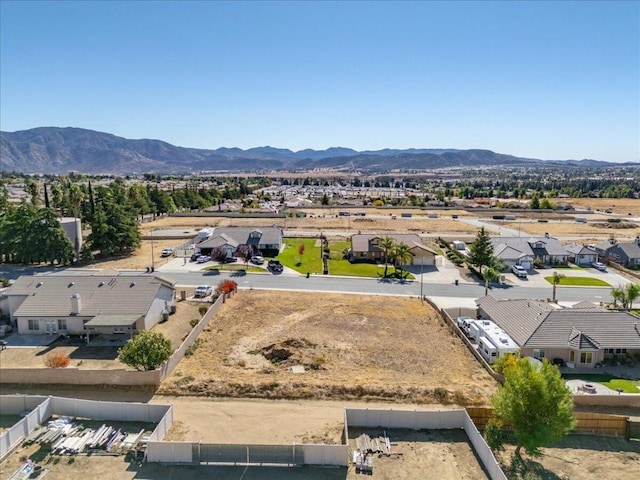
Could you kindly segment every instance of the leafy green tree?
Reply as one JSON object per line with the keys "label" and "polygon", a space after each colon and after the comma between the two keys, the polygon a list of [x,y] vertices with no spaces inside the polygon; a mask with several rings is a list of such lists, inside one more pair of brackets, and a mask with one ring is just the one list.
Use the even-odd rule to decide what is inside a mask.
{"label": "leafy green tree", "polygon": [[557,272],[554,272],[552,278],[553,291],[552,292],[552,301],[556,303],[556,292],[557,286],[565,276],[565,275],[561,274]]}
{"label": "leafy green tree", "polygon": [[321,204],[325,206],[329,205],[330,202],[329,197],[327,194],[328,193],[324,193],[321,199]]}
{"label": "leafy green tree", "polygon": [[493,246],[489,236],[483,226],[476,236],[469,248],[470,252],[468,258],[468,262],[479,269],[481,275],[482,273],[482,268],[492,265],[494,257],[493,254]]}
{"label": "leafy green tree", "polygon": [[157,368],[171,356],[173,352],[170,341],[160,333],[149,331],[144,331],[139,333],[125,344],[118,352],[118,357],[121,362],[138,370],[153,370]]}
{"label": "leafy green tree", "polygon": [[39,189],[38,184],[34,181],[30,179],[29,179],[26,185],[26,189],[27,191],[31,197],[31,202],[33,206],[37,206],[39,202]]}
{"label": "leafy green tree", "polygon": [[614,308],[617,308],[619,301],[621,304],[622,308],[626,308],[626,294],[624,286],[620,285],[617,287],[613,287],[611,292],[613,303]]}
{"label": "leafy green tree", "polygon": [[531,200],[530,204],[530,208],[533,210],[541,209],[540,208],[540,203],[539,198],[537,194],[534,194]]}
{"label": "leafy green tree", "polygon": [[544,359],[541,366],[535,366],[525,358],[516,358],[510,355],[504,366],[505,383],[493,398],[494,415],[500,421],[511,426],[516,440],[515,456],[519,456],[522,446],[531,455],[539,455],[539,448],[551,444],[572,430],[575,425],[575,419],[573,415],[573,397],[561,376],[557,367]]}
{"label": "leafy green tree", "polygon": [[395,240],[391,237],[386,236],[378,242],[378,247],[382,249],[384,257],[385,265],[384,272],[384,276],[386,279],[388,272],[388,262],[391,254],[395,246]]}
{"label": "leafy green tree", "polygon": [[48,208],[38,209],[36,215],[34,229],[39,231],[37,247],[37,253],[42,261],[53,263],[65,264],[71,262],[74,257],[73,247],[69,239],[65,233],[54,211]]}

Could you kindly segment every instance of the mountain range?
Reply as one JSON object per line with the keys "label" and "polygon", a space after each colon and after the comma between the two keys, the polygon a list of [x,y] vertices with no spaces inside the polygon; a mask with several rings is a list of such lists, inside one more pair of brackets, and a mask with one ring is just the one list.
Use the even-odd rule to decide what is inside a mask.
{"label": "mountain range", "polygon": [[[214,150],[179,147],[160,140],[144,139],[132,140],[101,132],[78,128],[41,127],[17,132],[0,132],[0,170],[6,172],[53,174],[66,174],[72,171],[90,174],[111,174],[120,175],[150,173],[238,172],[295,171],[326,169],[380,173],[395,170],[403,171],[436,169],[448,167],[512,165],[535,164],[549,161],[519,157],[478,149],[463,150],[451,149],[386,149],[374,151],[358,151],[348,148],[334,147],[323,150],[308,149],[295,151],[267,146],[244,150],[239,148],[219,148]],[[562,164],[586,167],[602,167],[620,165],[596,160],[565,160]]]}

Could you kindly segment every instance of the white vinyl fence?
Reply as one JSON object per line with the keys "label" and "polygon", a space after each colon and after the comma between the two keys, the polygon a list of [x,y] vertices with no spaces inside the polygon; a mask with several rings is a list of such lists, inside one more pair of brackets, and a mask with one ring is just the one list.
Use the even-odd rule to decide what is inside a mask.
{"label": "white vinyl fence", "polygon": [[140,422],[157,423],[157,427],[151,434],[151,439],[163,437],[173,421],[173,415],[172,406],[140,403],[108,402],[50,396],[2,395],[0,399],[0,415],[26,415],[11,428],[0,436],[0,459],[2,459],[24,440],[38,425],[42,425],[53,415],[61,415],[99,420],[130,421]]}

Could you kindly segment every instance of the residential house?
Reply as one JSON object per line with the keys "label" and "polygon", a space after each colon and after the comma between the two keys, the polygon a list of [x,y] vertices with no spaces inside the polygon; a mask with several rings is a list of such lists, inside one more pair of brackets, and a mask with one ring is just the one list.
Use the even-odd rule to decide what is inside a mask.
{"label": "residential house", "polygon": [[633,242],[622,242],[618,243],[615,239],[610,239],[607,241],[592,246],[602,259],[609,259],[617,263],[623,264],[628,267],[636,267],[640,266],[640,237],[636,237]]}
{"label": "residential house", "polygon": [[570,255],[569,260],[573,263],[580,266],[589,266],[598,260],[598,256],[597,252],[593,249],[584,245],[574,244],[565,245],[565,249],[569,252]]}
{"label": "residential house", "polygon": [[530,300],[498,300],[490,295],[476,300],[479,316],[489,319],[504,329],[507,333],[519,345],[521,356],[530,356],[536,358],[561,359],[571,365],[578,367],[593,367],[604,360],[618,356],[640,354],[640,318],[627,312],[612,311],[588,302],[582,302],[570,308],[564,308],[552,303]]}
{"label": "residential house", "polygon": [[352,262],[384,262],[384,251],[379,245],[382,240],[386,237],[390,237],[398,244],[403,243],[409,246],[412,258],[408,265],[435,265],[435,258],[437,253],[422,243],[420,236],[415,234],[390,234],[386,235],[366,234],[356,234],[351,236],[351,248],[350,257]]}
{"label": "residential house", "polygon": [[87,273],[35,275],[19,277],[11,287],[0,296],[0,305],[20,334],[81,335],[91,336],[100,334],[107,335],[128,334],[128,338],[138,332],[150,329],[175,307],[175,282],[159,275],[152,275],[141,273],[123,273],[111,269]]}
{"label": "residential house", "polygon": [[227,256],[232,256],[240,245],[246,245],[251,246],[255,254],[260,254],[266,256],[276,256],[280,253],[283,242],[283,234],[281,229],[276,227],[262,227],[258,228],[244,227],[216,227],[207,239],[197,245],[198,248],[202,254],[209,255],[214,248],[219,247],[224,247],[227,251]]}
{"label": "residential house", "polygon": [[508,266],[519,265],[526,269],[532,268],[533,264],[536,259],[545,264],[562,264],[567,263],[570,254],[560,243],[557,239],[545,234],[545,237],[492,237],[491,240],[494,250],[494,255],[498,258],[502,259]]}

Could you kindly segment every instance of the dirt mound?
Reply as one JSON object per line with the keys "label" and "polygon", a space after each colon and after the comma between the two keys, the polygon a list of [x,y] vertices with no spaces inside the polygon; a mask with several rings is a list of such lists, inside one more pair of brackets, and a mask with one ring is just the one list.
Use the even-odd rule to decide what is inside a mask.
{"label": "dirt mound", "polygon": [[278,366],[289,367],[295,365],[301,365],[314,370],[322,369],[325,362],[325,356],[316,350],[318,345],[306,339],[289,338],[281,342],[271,344],[258,350],[262,356],[273,364]]}
{"label": "dirt mound", "polygon": [[637,227],[635,223],[624,221],[619,222],[593,223],[592,225],[598,228],[617,229],[633,229]]}

